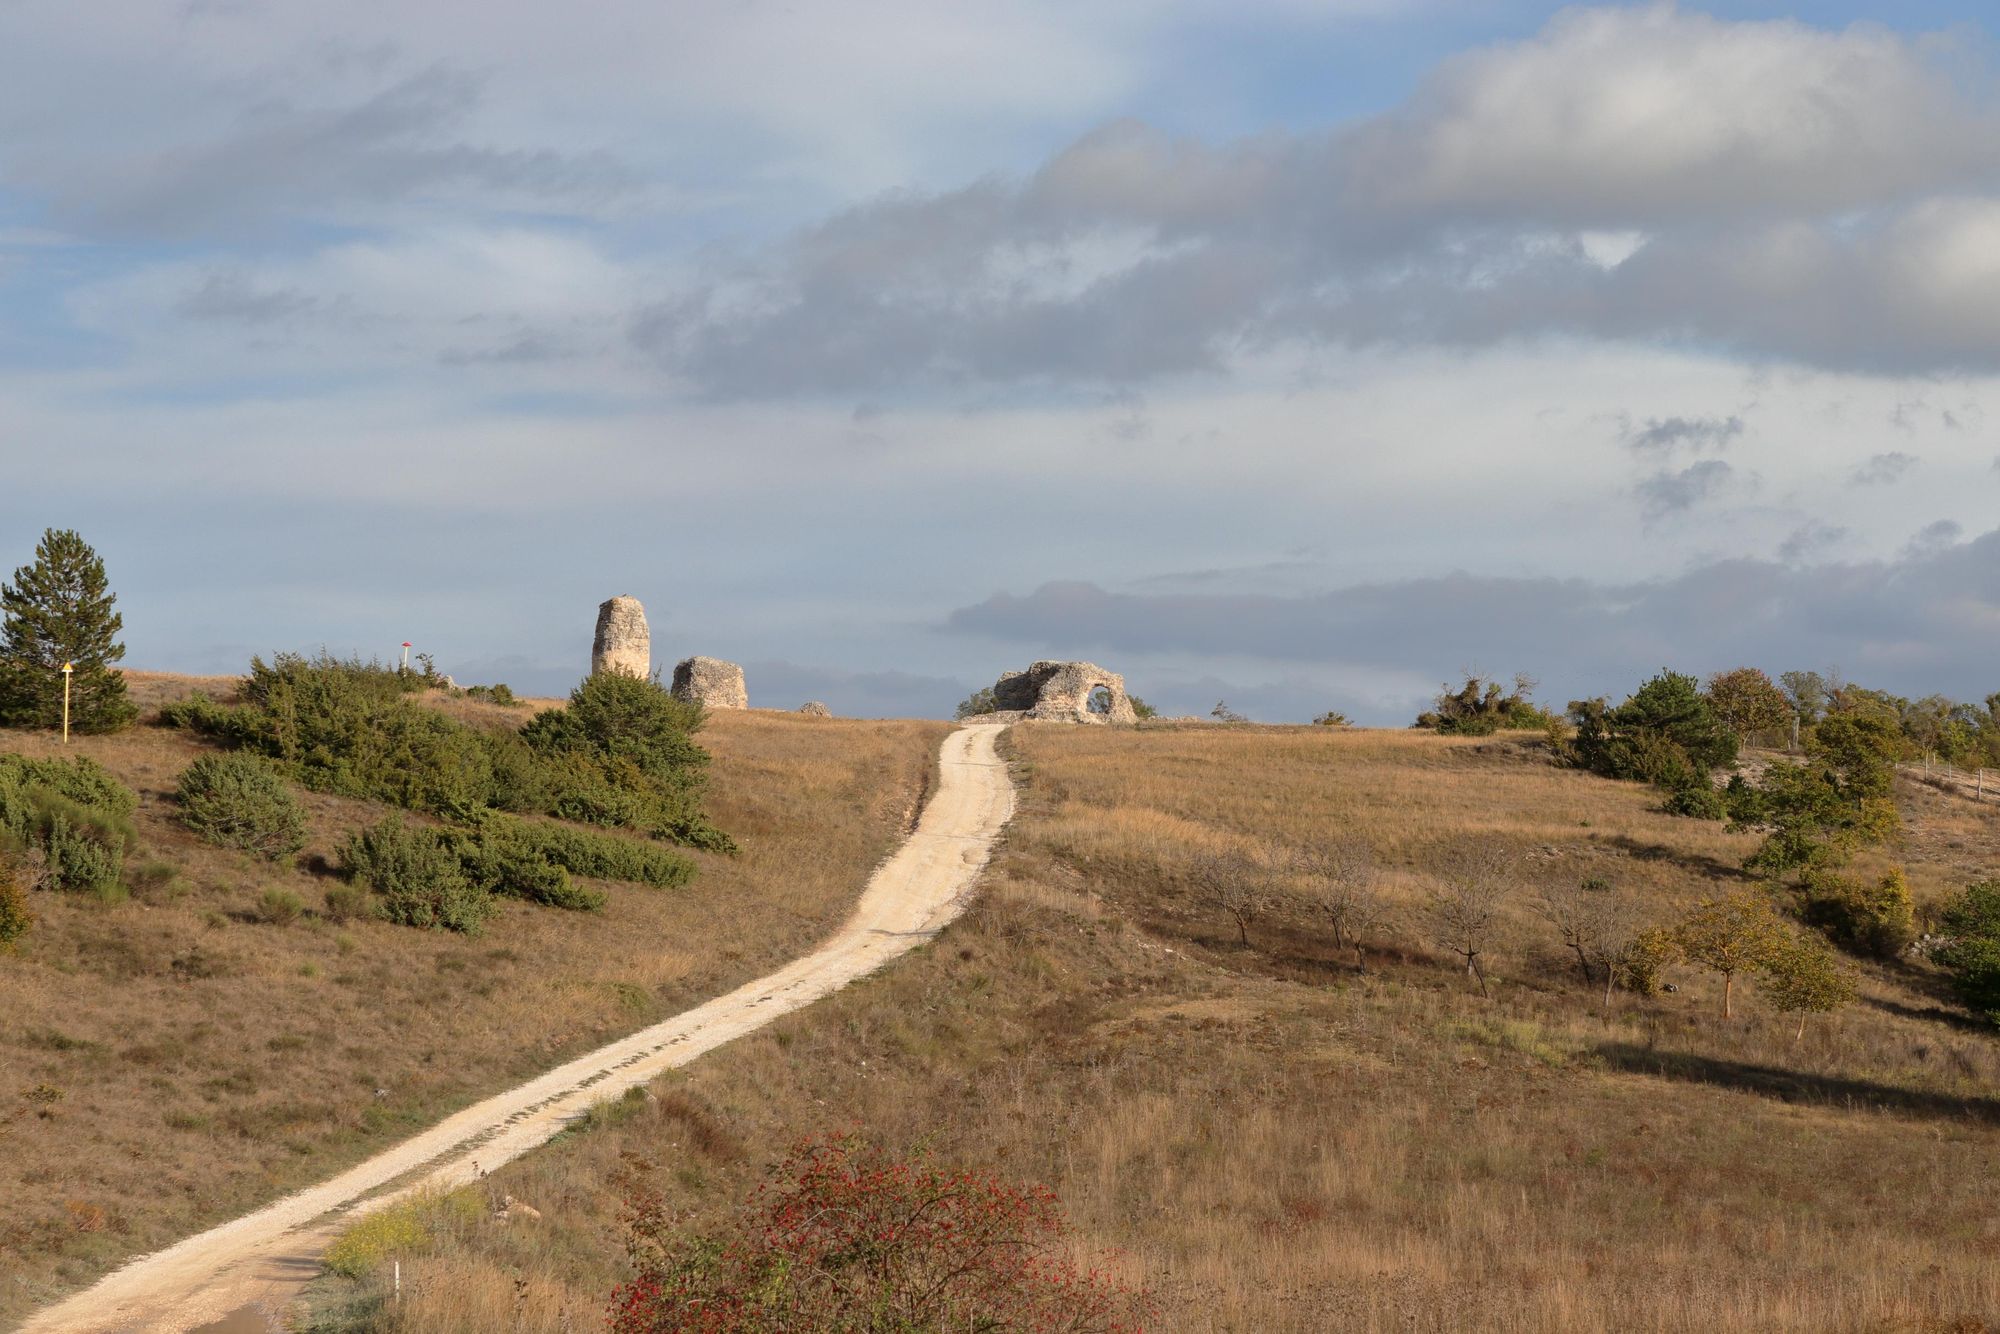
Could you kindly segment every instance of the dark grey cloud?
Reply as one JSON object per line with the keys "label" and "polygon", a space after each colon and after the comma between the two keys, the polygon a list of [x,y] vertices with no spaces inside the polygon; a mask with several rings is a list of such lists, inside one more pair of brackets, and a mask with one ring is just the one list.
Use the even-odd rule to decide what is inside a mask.
{"label": "dark grey cloud", "polygon": [[1850,484],[1858,486],[1876,486],[1893,484],[1908,475],[1920,462],[1917,456],[1901,451],[1891,451],[1873,455],[1856,467],[1850,475]]}
{"label": "dark grey cloud", "polygon": [[1711,459],[1698,461],[1680,470],[1662,470],[1639,483],[1634,489],[1647,518],[1656,519],[1686,512],[1721,494],[1732,480],[1735,471],[1726,462]]}
{"label": "dark grey cloud", "polygon": [[1724,448],[1743,433],[1745,427],[1741,416],[1733,415],[1726,417],[1684,417],[1650,418],[1641,427],[1626,426],[1625,443],[1636,451],[1668,453],[1681,449],[1697,451]]}
{"label": "dark grey cloud", "polygon": [[1212,655],[1263,660],[1277,670],[1312,663],[1324,675],[1341,669],[1400,671],[1441,680],[1472,662],[1526,670],[1543,678],[1545,696],[1555,699],[1624,691],[1663,666],[1704,673],[1748,663],[1772,670],[1836,661],[1858,681],[1906,693],[1944,692],[1976,699],[2000,686],[1993,650],[2000,617],[2000,530],[1967,541],[1912,546],[1896,559],[1800,566],[1750,558],[1717,562],[1653,581],[1607,585],[1579,579],[1507,578],[1468,574],[1360,585],[1308,596],[1113,593],[1087,583],[1051,583],[1025,595],[999,594],[949,615],[948,631],[1000,640],[1048,656],[1089,656],[1116,663],[1121,655]]}

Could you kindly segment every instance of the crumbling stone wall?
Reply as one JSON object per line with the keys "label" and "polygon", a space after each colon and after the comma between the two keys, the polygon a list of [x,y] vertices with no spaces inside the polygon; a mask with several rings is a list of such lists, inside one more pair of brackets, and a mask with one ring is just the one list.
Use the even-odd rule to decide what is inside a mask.
{"label": "crumbling stone wall", "polygon": [[705,656],[693,656],[678,663],[674,672],[671,689],[673,694],[683,699],[698,702],[711,709],[744,709],[749,707],[743,669],[737,664]]}
{"label": "crumbling stone wall", "polygon": [[[1026,719],[1071,722],[1132,724],[1138,721],[1121,676],[1086,661],[1038,661],[1024,671],[1005,673],[993,686],[997,711],[1018,712]],[[1092,692],[1100,689],[1105,693],[1100,698],[1101,710],[1091,709]]]}
{"label": "crumbling stone wall", "polygon": [[629,596],[616,596],[602,603],[599,607],[591,660],[592,675],[609,670],[646,679],[651,673],[649,630],[641,601]]}

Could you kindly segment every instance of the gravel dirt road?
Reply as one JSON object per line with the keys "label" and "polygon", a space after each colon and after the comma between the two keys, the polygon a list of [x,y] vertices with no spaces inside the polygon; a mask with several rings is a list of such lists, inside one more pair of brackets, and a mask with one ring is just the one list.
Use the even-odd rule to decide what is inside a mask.
{"label": "gravel dirt road", "polygon": [[94,1331],[252,1330],[277,1327],[275,1319],[319,1270],[318,1257],[334,1237],[355,1219],[420,1189],[456,1187],[541,1145],[593,1104],[613,1097],[838,989],[929,939],[960,912],[1014,806],[1011,782],[995,748],[1000,726],[969,726],[952,733],[942,745],[939,784],[907,842],[871,876],[852,917],[818,949],[770,975],[465,1109],[401,1144],[323,1183],[130,1263],[88,1289],[29,1318],[23,1334],[87,1334]]}

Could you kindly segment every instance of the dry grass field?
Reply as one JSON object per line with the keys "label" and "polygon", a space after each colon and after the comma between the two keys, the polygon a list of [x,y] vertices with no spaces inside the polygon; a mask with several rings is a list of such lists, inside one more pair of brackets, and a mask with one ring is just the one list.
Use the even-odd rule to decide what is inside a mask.
{"label": "dry grass field", "polygon": [[[877,976],[704,1059],[426,1214],[432,1240],[403,1252],[404,1299],[392,1306],[379,1279],[322,1284],[313,1329],[580,1331],[593,1327],[620,1272],[618,1201],[636,1181],[657,1186],[693,1228],[719,1218],[796,1135],[854,1125],[888,1145],[1047,1181],[1061,1193],[1087,1244],[1158,1295],[1162,1328],[1177,1330],[1981,1331],[2000,1314],[2000,1212],[1991,1189],[2000,1154],[2000,1039],[1955,1014],[1922,966],[1865,965],[1862,1001],[1793,1040],[1793,1025],[1740,983],[1736,1019],[1723,1022],[1714,981],[1682,968],[1676,992],[1649,1000],[1584,987],[1527,901],[1533,886],[1595,877],[1654,920],[1740,879],[1751,838],[1655,813],[1651,791],[1550,767],[1526,742],[1325,729],[1019,727],[1009,734],[1023,805],[977,905],[936,943]],[[1301,845],[1360,834],[1376,845],[1398,916],[1372,935],[1366,974],[1301,903],[1252,924],[1245,948],[1232,922],[1192,896],[1183,868],[1200,849]],[[1468,842],[1506,848],[1527,881],[1494,945],[1490,1001],[1429,940],[1417,908],[1432,871]],[[1899,792],[1912,826],[1901,849],[1920,897],[2000,865],[1995,816],[1932,792]],[[496,1221],[491,1208],[506,1192],[534,1204],[541,1219]]]}
{"label": "dry grass field", "polygon": [[[98,759],[141,795],[130,901],[110,906],[84,896],[34,895],[37,926],[0,965],[0,1325],[131,1255],[224,1219],[377,1150],[460,1105],[736,985],[802,952],[846,914],[874,864],[895,844],[922,803],[944,724],[823,720],[749,711],[716,715],[700,739],[715,754],[709,811],[743,846],[739,857],[698,854],[702,871],[685,890],[611,883],[602,913],[567,913],[512,900],[477,939],[365,920],[334,923],[317,911],[334,879],[327,863],[343,834],[382,815],[376,805],[304,792],[313,836],[300,857],[281,865],[200,844],[174,821],[171,793],[180,772],[204,747],[188,734],[142,725],[112,737],[76,739],[71,751]],[[235,683],[132,674],[134,696],[149,711],[197,686],[226,695]],[[272,885],[295,891],[309,910],[290,926],[260,921],[256,903]],[[461,717],[527,720],[533,711],[438,699]],[[0,748],[41,755],[60,750],[52,737],[0,731]]]}

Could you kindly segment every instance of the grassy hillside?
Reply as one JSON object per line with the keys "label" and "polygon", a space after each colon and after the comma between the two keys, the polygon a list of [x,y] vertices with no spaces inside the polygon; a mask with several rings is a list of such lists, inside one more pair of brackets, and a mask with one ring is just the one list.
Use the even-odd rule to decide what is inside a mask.
{"label": "grassy hillside", "polygon": [[[471,1100],[738,984],[801,952],[839,920],[920,805],[943,725],[815,720],[758,712],[717,714],[700,738],[715,756],[707,807],[744,849],[738,857],[696,853],[701,873],[684,889],[590,881],[609,896],[600,913],[563,912],[510,899],[477,939],[362,919],[335,924],[318,910],[337,878],[328,859],[343,836],[385,814],[376,804],[303,791],[311,837],[299,857],[281,865],[199,843],[173,818],[176,778],[207,747],[190,733],[143,726],[109,737],[78,738],[67,752],[94,757],[140,794],[137,852],[128,859],[129,901],[108,905],[86,895],[34,894],[37,923],[12,956],[0,956],[0,1199],[0,1324],[137,1251],[144,1251],[331,1173]],[[226,695],[233,682],[132,674],[134,697],[149,711],[198,687]],[[534,712],[439,697],[426,701],[471,722],[519,725]],[[289,925],[264,920],[259,900],[273,886],[296,893],[308,911]],[[50,756],[63,750],[47,735],[0,732],[0,750]]]}
{"label": "grassy hillside", "polygon": [[[1468,842],[1504,847],[1535,885],[1595,878],[1653,919],[1743,880],[1737,868],[1755,839],[1654,813],[1655,792],[1550,767],[1525,743],[1321,729],[1019,728],[1011,732],[1023,806],[976,907],[932,947],[659,1083],[427,1215],[431,1241],[403,1252],[404,1303],[389,1310],[376,1280],[322,1284],[319,1327],[446,1331],[589,1329],[621,1274],[618,1203],[637,1183],[656,1187],[691,1228],[715,1223],[794,1136],[853,1124],[888,1145],[1053,1183],[1093,1248],[1154,1290],[1169,1330],[1496,1329],[1978,1331],[2000,1310],[2000,1221],[1990,1189],[2000,1142],[2000,1040],[1952,1011],[1921,966],[1864,965],[1861,1002],[1793,1039],[1793,1024],[1740,982],[1736,1019],[1722,1021],[1717,983],[1682,968],[1675,993],[1601,1003],[1522,896],[1512,904],[1490,960],[1494,997],[1484,1001],[1417,923],[1430,874]],[[1232,921],[1192,896],[1181,868],[1197,852],[1357,834],[1376,844],[1400,917],[1371,935],[1365,975],[1302,904],[1252,924],[1245,948]],[[1912,827],[1901,854],[1920,898],[2000,865],[1995,817],[1931,792],[1898,792]],[[540,1209],[540,1220],[496,1221],[491,1209],[508,1192]]]}

